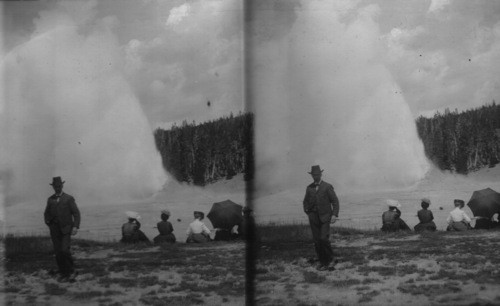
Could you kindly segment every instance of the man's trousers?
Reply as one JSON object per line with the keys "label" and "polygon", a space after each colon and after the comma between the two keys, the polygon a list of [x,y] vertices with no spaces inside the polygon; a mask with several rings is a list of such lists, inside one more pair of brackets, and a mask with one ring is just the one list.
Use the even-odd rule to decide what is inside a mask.
{"label": "man's trousers", "polygon": [[317,255],[319,260],[322,265],[328,265],[333,259],[333,251],[330,242],[329,238],[330,234],[330,218],[325,222],[321,222],[318,212],[309,212],[308,216],[313,238]]}
{"label": "man's trousers", "polygon": [[59,271],[62,275],[68,275],[74,272],[74,264],[73,259],[71,255],[70,248],[71,234],[71,230],[69,233],[65,234],[61,231],[60,227],[56,225],[50,225],[50,233],[52,241],[56,259]]}

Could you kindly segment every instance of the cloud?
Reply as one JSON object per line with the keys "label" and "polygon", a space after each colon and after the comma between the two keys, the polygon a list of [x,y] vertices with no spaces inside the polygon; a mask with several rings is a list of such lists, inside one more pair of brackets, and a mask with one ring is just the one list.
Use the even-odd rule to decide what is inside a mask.
{"label": "cloud", "polygon": [[[160,0],[137,1],[133,0],[109,1],[94,1],[67,1],[53,2],[39,1],[35,4],[7,3],[6,36],[9,50],[15,45],[29,40],[55,26],[69,26],[76,23],[81,33],[90,33],[96,25],[111,32],[116,39],[119,47],[120,56],[124,61],[121,67],[125,72],[126,77],[151,123],[155,125],[165,122],[188,120],[204,121],[244,110],[243,85],[244,81],[243,74],[243,5],[242,1],[223,0],[164,1]],[[53,7],[65,8],[66,14],[58,14]],[[211,100],[214,107],[206,108],[206,100]],[[164,83],[164,87],[154,86],[152,91],[151,85]]]}
{"label": "cloud", "polygon": [[10,51],[0,64],[2,75],[0,82],[8,88],[0,98],[0,105],[2,105],[0,139],[4,145],[0,149],[0,179],[6,188],[11,204],[13,200],[34,203],[41,201],[39,196],[50,193],[48,183],[52,176],[62,176],[67,182],[68,191],[81,200],[80,204],[119,202],[125,200],[148,197],[161,189],[167,178],[161,166],[161,159],[156,149],[151,128],[131,87],[124,77],[123,63],[124,59],[112,29],[116,21],[114,17],[95,19],[95,7],[85,2],[65,2],[53,10],[41,12],[31,39]]}
{"label": "cloud", "polygon": [[[379,5],[353,6],[337,6],[328,1],[303,1],[296,11],[296,18],[289,32],[279,38],[255,44],[249,52],[252,57],[249,79],[252,92],[251,100],[256,114],[256,156],[257,182],[259,190],[275,191],[296,186],[308,179],[306,171],[312,164],[320,164],[331,173],[328,177],[342,190],[355,189],[386,188],[411,185],[423,177],[428,168],[422,144],[418,138],[410,109],[397,83],[385,65],[385,56],[387,49],[376,21],[381,11]],[[252,24],[259,31],[251,33],[257,42],[261,23]]]}
{"label": "cloud", "polygon": [[183,19],[189,15],[191,8],[192,7],[188,4],[186,3],[178,7],[175,7],[171,9],[167,20],[166,23],[167,26],[179,24]]}
{"label": "cloud", "polygon": [[[236,2],[227,0],[216,0],[214,1],[194,1],[171,8],[162,29],[156,36],[146,40],[135,39],[128,42],[124,50],[127,55],[126,65],[129,79],[139,96],[150,119],[156,125],[165,122],[188,120],[203,121],[238,112],[244,109],[243,98],[243,47],[242,6]],[[211,100],[214,107],[207,109],[206,100]]]}
{"label": "cloud", "polygon": [[450,4],[450,0],[432,0],[428,11],[431,13],[436,13],[440,11],[445,7]]}
{"label": "cloud", "polygon": [[400,84],[414,115],[427,114],[447,108],[463,110],[483,105],[499,99],[500,93],[498,86],[500,79],[500,66],[493,63],[500,62],[500,37],[497,33],[499,25],[497,13],[500,9],[500,2],[485,2],[463,1],[457,1],[434,2],[431,6],[439,15],[429,14],[422,18],[411,27],[393,27],[384,37],[387,43],[388,49],[386,60],[387,65]]}

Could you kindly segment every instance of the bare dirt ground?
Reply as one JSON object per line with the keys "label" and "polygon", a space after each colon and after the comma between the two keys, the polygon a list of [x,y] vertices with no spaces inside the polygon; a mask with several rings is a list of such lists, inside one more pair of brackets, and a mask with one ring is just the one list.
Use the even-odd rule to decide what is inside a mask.
{"label": "bare dirt ground", "polygon": [[470,231],[465,234],[438,232],[421,235],[408,233],[395,234],[369,233],[353,233],[340,231],[334,234],[332,240],[339,262],[333,271],[318,271],[307,260],[315,256],[312,243],[303,242],[263,243],[260,248],[256,269],[256,294],[255,299],[257,305],[445,305],[500,305],[500,231]]}
{"label": "bare dirt ground", "polygon": [[[287,228],[288,239],[270,241],[263,239],[256,247],[254,275],[245,269],[245,244],[241,242],[214,242],[202,245],[179,244],[163,246],[132,246],[75,239],[73,250],[79,275],[74,283],[60,282],[46,271],[55,267],[49,237],[8,238],[2,259],[4,284],[0,294],[6,305],[238,305],[245,305],[246,276],[254,276],[255,292],[253,296],[256,305],[500,305],[500,230],[479,230],[462,233],[439,232],[422,234],[408,233],[383,233],[376,231],[362,231],[336,227],[332,229],[332,240],[338,261],[334,271],[319,271],[307,261],[315,256],[312,243],[307,237],[307,228],[296,225],[296,234]],[[37,246],[26,248],[29,243]]]}
{"label": "bare dirt ground", "polygon": [[[283,192],[259,199],[254,204],[257,222],[265,225],[267,221],[295,225],[296,230],[276,234],[275,239],[261,242],[256,255],[255,301],[258,305],[500,305],[500,231],[471,231],[463,234],[439,232],[422,235],[413,233],[387,234],[372,230],[380,228],[380,217],[385,207],[376,203],[387,198],[398,199],[403,205],[403,218],[412,227],[417,222],[416,213],[419,208],[419,199],[424,196],[430,197],[433,202],[431,206],[439,229],[443,229],[445,220],[454,198],[468,199],[474,190],[490,187],[499,191],[500,168],[496,167],[464,177],[433,173],[416,187],[402,190],[373,193],[345,194],[339,191],[341,203],[340,219],[333,231],[332,241],[339,260],[335,271],[319,272],[306,261],[315,255],[308,228],[304,229],[300,224],[306,221],[301,208],[303,189]],[[154,226],[158,220],[158,211],[166,206],[172,211],[175,232],[180,242],[184,240],[184,231],[192,217],[193,209],[208,212],[213,202],[228,199],[244,204],[244,185],[241,179],[222,182],[206,189],[171,186],[150,202],[108,206],[82,206],[83,221],[82,230],[77,237],[93,240],[76,240],[73,249],[79,274],[76,283],[61,283],[47,274],[47,270],[56,266],[48,237],[34,237],[40,246],[11,253],[2,249],[0,278],[4,284],[0,293],[0,300],[9,305],[228,305],[245,305],[245,243],[215,243],[194,246],[181,243],[172,246],[158,247],[123,246],[113,241],[118,237],[124,210],[137,210],[143,217],[143,228],[151,239],[157,232]],[[10,207],[7,211],[11,224],[20,228],[34,220],[42,222],[43,205],[37,208]],[[46,235],[47,229],[43,224],[38,228],[31,228],[22,234]],[[98,229],[104,224],[112,227],[114,236],[104,236],[110,228]],[[25,242],[19,240],[13,249],[24,249]],[[4,234],[17,233],[9,228]],[[354,229],[369,229],[362,232]]]}
{"label": "bare dirt ground", "polygon": [[209,305],[243,305],[245,300],[245,246],[244,242],[224,243],[215,242],[202,245],[194,245],[180,244],[157,247],[133,246],[125,246],[117,244],[108,244],[96,245],[92,242],[78,241],[73,249],[79,274],[74,283],[61,282],[48,274],[48,268],[55,268],[55,262],[50,252],[50,245],[42,252],[35,254],[19,254],[13,258],[4,259],[5,267],[4,286],[1,294],[6,305],[190,305],[202,304]]}

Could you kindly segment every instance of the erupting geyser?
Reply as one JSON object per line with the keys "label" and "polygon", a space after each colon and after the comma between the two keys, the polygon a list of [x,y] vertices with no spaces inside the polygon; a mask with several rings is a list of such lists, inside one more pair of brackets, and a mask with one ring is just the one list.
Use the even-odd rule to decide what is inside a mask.
{"label": "erupting geyser", "polygon": [[43,204],[51,189],[49,185],[53,176],[61,176],[66,182],[66,190],[77,197],[80,205],[103,203],[107,201],[117,202],[121,200],[148,197],[162,188],[167,179],[161,163],[161,159],[155,147],[152,131],[137,99],[123,76],[123,64],[121,52],[112,31],[113,18],[104,18],[103,22],[96,24],[73,18],[70,10],[66,11],[63,6],[58,14],[45,12],[35,21],[36,29],[30,40],[10,51],[1,63],[2,83],[5,89],[0,97],[1,140],[0,159],[0,176],[8,199],[5,203],[36,201]]}
{"label": "erupting geyser", "polygon": [[[399,87],[384,64],[385,50],[384,39],[373,19],[378,13],[378,6],[368,6],[358,10],[351,7],[352,2],[304,1],[295,12],[296,16],[292,29],[286,34],[273,36],[259,28],[259,23],[252,24],[251,48],[250,88],[252,104],[256,113],[256,165],[258,190],[270,189],[279,190],[294,186],[305,186],[311,164],[320,164],[334,184],[344,190],[362,190],[378,188],[399,188],[412,185],[423,178],[429,167],[422,144],[417,135],[414,119]],[[261,39],[259,35],[266,35],[266,39]]]}

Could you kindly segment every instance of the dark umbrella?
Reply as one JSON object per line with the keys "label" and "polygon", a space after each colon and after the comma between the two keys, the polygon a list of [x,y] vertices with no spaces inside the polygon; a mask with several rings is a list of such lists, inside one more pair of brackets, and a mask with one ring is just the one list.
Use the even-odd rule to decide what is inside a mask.
{"label": "dark umbrella", "polygon": [[232,227],[241,223],[243,219],[242,216],[242,206],[233,202],[228,200],[222,202],[214,203],[210,211],[207,216],[211,222],[214,228],[227,229],[231,229]]}
{"label": "dark umbrella", "polygon": [[490,218],[496,213],[500,213],[500,193],[497,192],[487,187],[486,189],[475,191],[467,204],[475,216],[479,216],[483,217]]}

